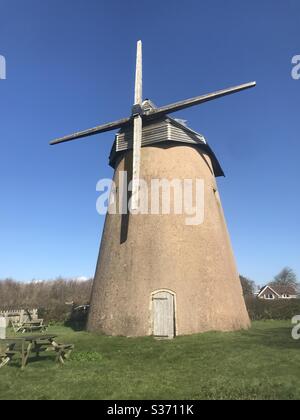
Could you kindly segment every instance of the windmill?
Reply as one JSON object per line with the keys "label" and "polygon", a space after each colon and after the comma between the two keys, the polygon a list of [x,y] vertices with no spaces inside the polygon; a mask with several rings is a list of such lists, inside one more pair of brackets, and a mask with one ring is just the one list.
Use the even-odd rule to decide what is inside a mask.
{"label": "windmill", "polygon": [[[140,176],[149,180],[159,171],[162,176],[171,177],[170,166],[178,172],[172,176],[201,176],[208,186],[206,204],[210,211],[203,226],[193,228],[180,226],[175,216],[162,217],[147,215],[133,215],[129,225],[128,216],[107,214],[95,278],[88,326],[89,330],[100,330],[107,334],[128,335],[136,336],[152,334],[158,337],[172,338],[176,334],[184,334],[212,330],[230,330],[247,327],[249,322],[243,299],[240,285],[216,183],[215,177],[225,175],[215,155],[203,136],[189,128],[179,120],[169,117],[172,113],[254,87],[257,83],[251,82],[167,105],[158,108],[149,100],[142,101],[142,42],[138,40],[137,49],[134,104],[130,116],[122,119],[56,139],[49,144],[54,145],[118,129],[110,157],[110,164],[115,168],[115,180],[120,171],[130,169],[132,180],[131,211],[139,207]],[[191,251],[198,246],[204,252],[195,251],[196,258],[191,258]]]}

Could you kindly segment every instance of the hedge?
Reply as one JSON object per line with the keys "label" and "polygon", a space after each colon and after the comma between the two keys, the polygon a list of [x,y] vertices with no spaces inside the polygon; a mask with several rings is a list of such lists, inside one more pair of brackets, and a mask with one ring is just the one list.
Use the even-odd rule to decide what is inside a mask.
{"label": "hedge", "polygon": [[296,315],[300,315],[300,299],[282,300],[269,300],[271,301],[256,298],[254,297],[245,297],[246,306],[251,320],[288,320],[292,319]]}

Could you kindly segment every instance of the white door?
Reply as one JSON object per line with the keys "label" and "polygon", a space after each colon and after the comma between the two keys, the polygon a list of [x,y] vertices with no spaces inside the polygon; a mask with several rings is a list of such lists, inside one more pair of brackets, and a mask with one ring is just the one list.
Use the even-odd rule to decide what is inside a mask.
{"label": "white door", "polygon": [[169,292],[166,291],[162,292],[158,292],[152,296],[152,308],[153,330],[153,335],[158,338],[173,338],[175,334],[175,319],[174,296]]}

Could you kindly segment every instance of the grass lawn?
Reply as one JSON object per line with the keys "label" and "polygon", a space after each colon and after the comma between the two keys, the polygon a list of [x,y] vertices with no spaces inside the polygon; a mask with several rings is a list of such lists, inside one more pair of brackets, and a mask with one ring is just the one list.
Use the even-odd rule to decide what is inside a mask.
{"label": "grass lawn", "polygon": [[267,321],[253,323],[251,330],[232,333],[209,333],[190,336],[178,337],[171,341],[157,341],[149,337],[133,339],[118,337],[113,338],[81,332],[76,332],[64,327],[51,327],[50,332],[59,334],[59,340],[66,343],[74,343],[76,348],[69,362],[63,367],[55,365],[53,356],[42,355],[40,361],[32,360],[24,372],[20,371],[18,360],[0,370],[0,399],[231,399],[300,399],[300,341],[296,341],[291,338],[291,326],[290,322]]}

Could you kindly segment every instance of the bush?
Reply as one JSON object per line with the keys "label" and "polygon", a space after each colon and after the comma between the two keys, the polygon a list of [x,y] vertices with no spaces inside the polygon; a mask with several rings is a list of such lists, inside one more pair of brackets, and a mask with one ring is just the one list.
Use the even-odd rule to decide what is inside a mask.
{"label": "bush", "polygon": [[288,320],[292,319],[296,315],[300,315],[300,299],[282,300],[278,300],[268,301],[248,296],[245,300],[248,312],[250,317],[252,321],[261,320]]}
{"label": "bush", "polygon": [[69,279],[58,278],[58,279],[49,281],[25,283],[20,282],[10,279],[0,280],[0,310],[13,309],[38,309],[39,317],[44,319],[46,323],[64,323],[69,320],[74,306],[84,305],[89,302],[93,283],[92,278],[88,281],[81,281]]}
{"label": "bush", "polygon": [[44,308],[39,308],[38,311],[38,317],[44,319],[45,323],[50,324],[62,324],[66,322],[70,316],[71,312],[71,308],[66,305],[60,304],[56,303],[58,304]]}

